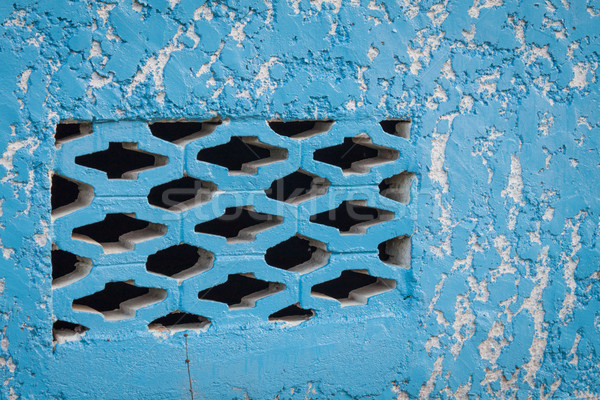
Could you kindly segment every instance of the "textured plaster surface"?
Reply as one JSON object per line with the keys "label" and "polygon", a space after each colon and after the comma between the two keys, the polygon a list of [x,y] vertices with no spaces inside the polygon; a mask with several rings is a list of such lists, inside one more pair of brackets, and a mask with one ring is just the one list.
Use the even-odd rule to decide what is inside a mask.
{"label": "textured plaster surface", "polygon": [[250,123],[278,117],[285,119],[328,118],[373,128],[381,119],[412,117],[418,203],[407,298],[377,302],[373,307],[347,307],[288,329],[257,318],[191,334],[188,341],[194,390],[199,398],[398,398],[498,398],[537,399],[596,398],[600,397],[599,172],[600,114],[599,101],[600,3],[588,0],[504,1],[311,1],[203,2],[187,0],[91,1],[22,1],[0,3],[0,130],[0,393],[2,398],[113,399],[187,398],[189,391],[183,335],[158,338],[148,332],[107,330],[53,348],[50,248],[54,233],[50,225],[49,172],[55,163],[54,126],[62,119],[105,121],[225,117]]}

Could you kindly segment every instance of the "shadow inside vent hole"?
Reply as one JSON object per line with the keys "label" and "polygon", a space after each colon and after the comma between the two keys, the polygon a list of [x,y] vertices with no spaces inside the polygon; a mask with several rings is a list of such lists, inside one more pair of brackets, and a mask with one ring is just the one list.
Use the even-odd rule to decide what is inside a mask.
{"label": "shadow inside vent hole", "polygon": [[400,236],[383,242],[378,245],[379,257],[385,263],[404,268],[410,268],[411,264],[411,238],[408,236]]}
{"label": "shadow inside vent hole", "polygon": [[249,241],[253,240],[256,233],[279,224],[284,220],[280,216],[261,213],[254,211],[250,205],[244,207],[232,207],[226,208],[225,213],[218,218],[196,225],[195,230],[197,232],[221,236],[227,238],[228,241]]}
{"label": "shadow inside vent hole", "polygon": [[167,330],[175,332],[186,330],[205,330],[210,324],[210,320],[205,317],[199,315],[177,311],[175,311],[165,316],[158,318],[151,322],[147,327],[151,330],[162,331]]}
{"label": "shadow inside vent hole", "polygon": [[408,204],[410,201],[410,193],[412,181],[415,179],[415,174],[406,171],[385,179],[380,183],[379,187],[381,195],[404,204]]}
{"label": "shadow inside vent hole", "polygon": [[411,138],[410,137],[411,121],[410,119],[387,119],[389,120],[384,120],[379,123],[384,131],[384,132],[407,139]]}
{"label": "shadow inside vent hole", "polygon": [[337,166],[344,170],[351,169],[353,163],[358,161],[378,157],[378,150],[355,143],[351,137],[346,137],[343,143],[339,145],[331,147],[319,149],[315,151],[314,156],[315,160]]}
{"label": "shadow inside vent hole", "polygon": [[64,215],[86,206],[92,202],[94,194],[93,187],[89,185],[66,178],[57,174],[53,174],[51,182],[51,203],[52,217],[57,218]]}
{"label": "shadow inside vent hole", "polygon": [[90,329],[82,325],[60,320],[58,320],[53,323],[52,331],[53,337],[54,342],[61,343],[67,341],[70,339],[76,339]]}
{"label": "shadow inside vent hole", "polygon": [[62,287],[72,283],[88,275],[92,268],[92,263],[90,259],[78,256],[70,252],[58,249],[54,244],[51,253],[52,275],[52,288],[54,289]]}
{"label": "shadow inside vent hole", "polygon": [[183,211],[195,205],[209,201],[218,187],[214,183],[200,180],[186,176],[182,178],[152,188],[148,196],[148,202],[152,205],[174,211]]}
{"label": "shadow inside vent hole", "polygon": [[285,285],[280,283],[264,281],[256,278],[250,273],[245,274],[237,274],[229,275],[227,281],[219,285],[201,291],[197,294],[199,299],[224,303],[228,305],[230,309],[254,307],[256,300],[278,292],[284,289]]}
{"label": "shadow inside vent hole", "polygon": [[299,238],[298,236],[294,236],[289,239],[275,246],[268,249],[265,255],[265,259],[268,264],[283,269],[288,270],[293,267],[303,263],[311,259],[313,254],[317,250],[316,246],[311,246],[307,240]]}
{"label": "shadow inside vent hole", "polygon": [[134,281],[121,281],[119,282],[110,282],[106,283],[104,289],[90,295],[77,299],[73,301],[73,309],[77,311],[96,312],[103,314],[106,320],[117,320],[134,317],[137,309],[159,302],[166,297],[166,290],[162,289],[135,286]]}
{"label": "shadow inside vent hole", "polygon": [[60,145],[60,144],[78,137],[84,136],[92,133],[92,124],[88,122],[79,123],[77,122],[60,122],[56,127],[55,135],[55,139],[56,143]]}
{"label": "shadow inside vent hole", "polygon": [[237,174],[256,174],[258,166],[265,165],[277,161],[286,159],[288,154],[286,149],[276,147],[265,144],[259,141],[257,137],[247,136],[233,136],[228,143],[200,150],[197,156],[198,160],[224,167],[228,169],[230,173]]}
{"label": "shadow inside vent hole", "polygon": [[338,208],[330,210],[310,216],[310,221],[314,223],[330,226],[336,228],[342,233],[362,233],[368,227],[373,225],[393,218],[394,213],[387,210],[383,210],[363,205],[364,201],[343,201]]}
{"label": "shadow inside vent hole", "polygon": [[283,201],[294,204],[301,202],[310,198],[326,194],[330,183],[327,179],[316,176],[300,170],[298,170],[282,178],[275,180],[269,188],[265,190],[266,196],[274,200]]}
{"label": "shadow inside vent hole", "polygon": [[108,179],[136,179],[139,172],[149,169],[167,164],[167,157],[153,154],[137,149],[137,143],[132,143],[126,142],[122,143],[118,142],[110,142],[107,150],[92,153],[75,157],[75,163],[82,166],[99,170],[107,174]]}
{"label": "shadow inside vent hole", "polygon": [[289,322],[300,322],[305,321],[313,317],[315,314],[314,310],[310,309],[304,309],[299,306],[299,304],[293,304],[278,311],[269,315],[268,320],[272,322],[278,321]]}
{"label": "shadow inside vent hole", "polygon": [[396,281],[392,279],[388,279],[371,276],[367,270],[344,270],[339,277],[332,280],[312,286],[311,294],[316,297],[328,297],[339,301],[342,306],[366,304],[369,297],[395,289],[396,285]]}
{"label": "shadow inside vent hole", "polygon": [[167,229],[164,225],[150,222],[135,218],[135,214],[114,213],[105,215],[105,219],[101,221],[73,229],[72,234],[73,239],[89,242],[91,241],[103,247],[105,253],[115,253],[132,250],[136,243],[162,236],[166,233]]}
{"label": "shadow inside vent hole", "polygon": [[275,132],[280,135],[293,138],[298,139],[314,136],[314,135],[326,132],[330,129],[334,121],[330,120],[299,120],[295,121],[290,121],[286,122],[282,121],[268,121],[269,127]]}
{"label": "shadow inside vent hole", "polygon": [[146,264],[146,269],[150,272],[167,276],[177,279],[184,279],[192,276],[209,269],[212,267],[214,256],[211,252],[186,244],[182,244],[173,246],[157,252],[148,256]]}
{"label": "shadow inside vent hole", "polygon": [[64,206],[75,202],[79,196],[79,185],[71,180],[65,178],[59,175],[55,174],[52,176],[51,189],[51,207],[53,211]]}
{"label": "shadow inside vent hole", "polygon": [[73,229],[73,233],[86,236],[99,243],[112,243],[119,242],[119,238],[124,234],[140,230],[147,228],[151,224],[147,221],[141,220],[122,213],[116,214],[106,214],[105,220]]}
{"label": "shadow inside vent hole", "polygon": [[149,125],[152,135],[169,142],[182,145],[193,140],[206,136],[213,132],[222,122],[219,118],[200,122],[194,121],[179,121],[157,122],[150,123]]}
{"label": "shadow inside vent hole", "polygon": [[298,273],[303,274],[313,271],[327,264],[330,254],[326,249],[326,245],[321,242],[296,235],[268,249],[265,254],[265,262],[271,266]]}

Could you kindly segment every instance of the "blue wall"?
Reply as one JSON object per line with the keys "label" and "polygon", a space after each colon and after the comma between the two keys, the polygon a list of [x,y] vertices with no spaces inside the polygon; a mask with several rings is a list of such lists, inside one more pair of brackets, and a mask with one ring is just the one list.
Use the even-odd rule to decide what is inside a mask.
{"label": "blue wall", "polygon": [[[365,307],[320,306],[316,317],[293,328],[267,322],[268,307],[256,311],[256,318],[233,318],[187,337],[193,385],[197,398],[533,398],[594,398],[600,396],[599,218],[598,209],[600,110],[598,101],[600,4],[590,0],[504,1],[467,1],[343,2],[273,1],[210,3],[189,0],[91,1],[24,1],[0,3],[0,130],[0,299],[0,377],[2,398],[111,399],[187,398],[190,394],[183,333],[158,337],[139,326],[134,329],[91,329],[81,340],[52,346],[52,322],[63,306],[52,304],[50,244],[64,233],[50,222],[49,174],[58,159],[52,134],[59,120],[112,121],[143,121],[181,118],[202,120],[217,115],[231,119],[230,126],[264,126],[264,119],[328,118],[350,129],[339,136],[376,128],[384,118],[412,118],[411,167],[416,173],[411,270],[397,271],[398,291],[376,297]],[[377,261],[371,253],[342,254],[348,262],[372,267]],[[135,127],[130,138],[139,138]]]}

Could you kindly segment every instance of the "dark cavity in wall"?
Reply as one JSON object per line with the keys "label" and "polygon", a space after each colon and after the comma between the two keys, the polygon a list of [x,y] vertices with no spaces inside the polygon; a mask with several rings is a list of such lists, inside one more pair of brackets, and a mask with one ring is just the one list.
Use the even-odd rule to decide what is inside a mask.
{"label": "dark cavity in wall", "polygon": [[410,137],[411,123],[411,119],[387,119],[389,120],[384,120],[379,123],[384,131],[384,132],[407,139],[411,138]]}
{"label": "dark cavity in wall", "polygon": [[282,121],[268,121],[270,128],[275,132],[280,135],[297,139],[307,138],[318,134],[326,132],[330,129],[334,122],[331,120],[299,120],[297,121],[290,121],[286,122]]}
{"label": "dark cavity in wall", "polygon": [[393,218],[393,213],[386,210],[382,210],[364,205],[355,203],[357,202],[343,201],[338,208],[329,210],[310,217],[310,221],[314,223],[330,226],[336,228],[343,233],[349,232],[360,233],[355,231],[366,224],[371,224],[387,220]]}
{"label": "dark cavity in wall", "polygon": [[229,239],[251,240],[254,233],[263,228],[273,226],[281,223],[282,219],[280,216],[271,215],[257,212],[250,207],[230,207],[225,210],[223,215],[218,218],[196,225],[195,230],[196,232],[222,236]]}
{"label": "dark cavity in wall", "polygon": [[335,299],[341,300],[347,298],[351,291],[373,284],[377,282],[377,278],[367,274],[349,270],[347,270],[342,272],[341,276],[332,280],[318,284],[312,287],[312,293],[322,294]]}
{"label": "dark cavity in wall", "polygon": [[193,140],[206,136],[214,131],[222,122],[219,118],[209,120],[200,122],[192,121],[179,121],[157,122],[150,123],[149,125],[152,135],[164,140],[177,144],[182,145]]}
{"label": "dark cavity in wall", "polygon": [[308,320],[315,315],[314,310],[310,309],[304,309],[299,306],[299,304],[293,304],[278,311],[268,316],[269,321],[290,321],[288,322]]}
{"label": "dark cavity in wall", "polygon": [[147,221],[140,220],[125,214],[120,213],[116,214],[107,214],[104,220],[91,224],[76,228],[73,230],[73,234],[86,236],[99,243],[113,243],[118,242],[120,237],[125,234],[147,228],[151,224]]}
{"label": "dark cavity in wall", "polygon": [[73,305],[85,306],[97,311],[102,312],[112,311],[118,309],[123,302],[142,296],[147,295],[150,291],[150,289],[145,287],[138,287],[132,284],[125,282],[110,282],[106,284],[104,289],[91,295],[80,298],[73,301]]}
{"label": "dark cavity in wall", "polygon": [[153,154],[137,149],[137,143],[122,142],[110,142],[107,150],[79,156],[75,157],[75,163],[90,168],[106,172],[108,179],[136,179],[139,172],[158,166],[166,165],[167,161],[166,157]]}
{"label": "dark cavity in wall", "polygon": [[372,148],[358,144],[351,137],[346,137],[343,143],[339,145],[316,150],[314,154],[314,159],[318,161],[337,166],[344,170],[350,170],[354,162],[360,161],[377,157],[379,153],[377,149]]}

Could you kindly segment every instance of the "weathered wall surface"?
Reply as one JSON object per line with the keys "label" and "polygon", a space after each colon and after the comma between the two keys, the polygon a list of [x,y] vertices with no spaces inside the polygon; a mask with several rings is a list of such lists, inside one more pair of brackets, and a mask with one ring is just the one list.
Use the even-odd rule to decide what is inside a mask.
{"label": "weathered wall surface", "polygon": [[384,118],[412,118],[418,182],[417,211],[407,298],[369,308],[351,307],[287,330],[261,320],[214,329],[188,337],[193,384],[198,398],[596,398],[600,396],[599,174],[600,112],[598,98],[600,3],[589,0],[504,1],[308,1],[206,2],[188,0],[78,1],[22,1],[0,3],[0,93],[0,299],[0,377],[2,398],[111,399],[187,398],[189,387],[182,334],[159,339],[150,333],[107,332],[53,347],[50,249],[54,234],[50,225],[49,178],[55,159],[53,132],[59,120],[109,121],[225,117],[238,120],[329,118],[374,127]]}

